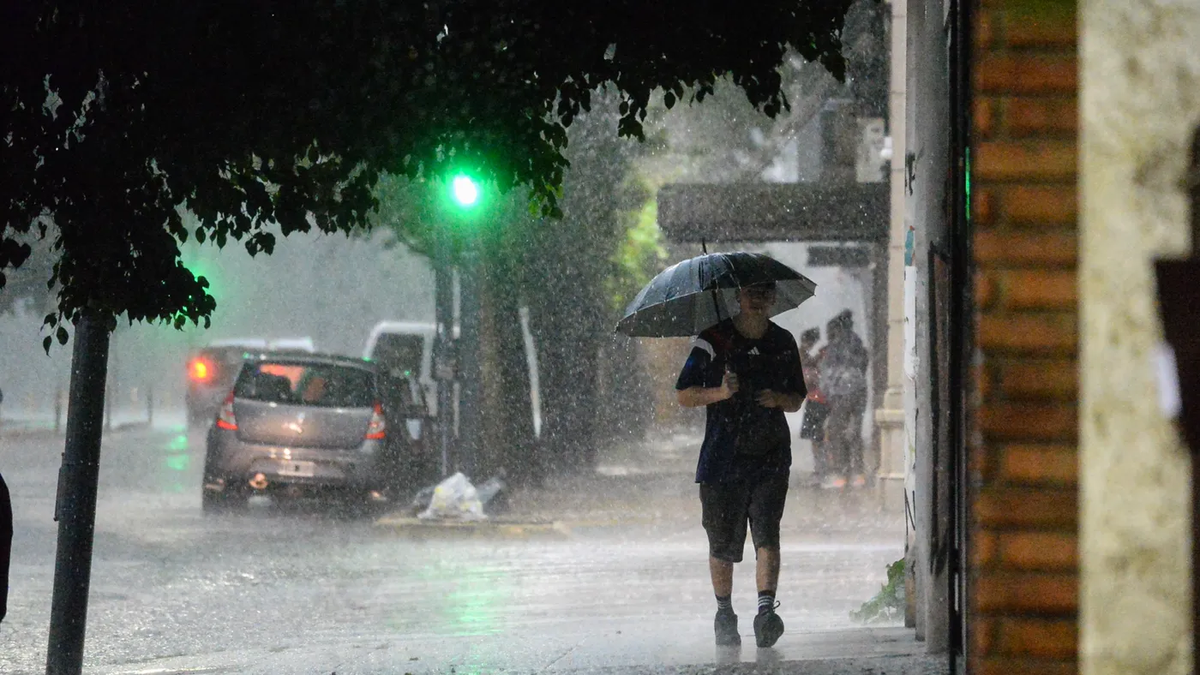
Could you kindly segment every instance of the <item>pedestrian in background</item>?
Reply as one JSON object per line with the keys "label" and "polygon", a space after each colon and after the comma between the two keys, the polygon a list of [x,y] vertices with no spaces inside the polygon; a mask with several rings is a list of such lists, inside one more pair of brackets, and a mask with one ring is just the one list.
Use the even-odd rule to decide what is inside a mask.
{"label": "pedestrian in background", "polygon": [[829,407],[826,399],[820,388],[819,365],[820,353],[814,353],[815,348],[820,339],[820,328],[813,328],[802,332],[800,340],[800,357],[807,391],[800,431],[800,438],[811,441],[814,464],[814,477],[818,483],[824,482],[829,476],[831,464],[826,436],[826,422],[829,412]]}
{"label": "pedestrian in background", "polygon": [[869,356],[859,336],[854,332],[852,312],[846,310],[833,318],[826,326],[828,342],[822,353],[818,367],[822,389],[830,407],[826,428],[826,434],[831,460],[830,475],[823,487],[844,488],[848,483],[856,488],[866,486],[862,425],[867,403],[867,372]]}
{"label": "pedestrian in background", "polygon": [[775,611],[780,564],[780,525],[788,490],[791,461],[790,432],[784,413],[799,411],[806,395],[799,350],[791,333],[769,320],[769,312],[777,297],[774,283],[740,288],[738,294],[740,313],[700,333],[676,384],[678,402],[685,407],[706,406],[706,427],[696,474],[702,508],[702,522],[708,536],[710,574],[718,609],[713,623],[717,645],[738,646],[741,641],[732,601],[733,567],[742,560],[748,525],[756,552],[756,579],[758,590],[758,612],[753,623],[757,646],[772,647],[784,631],[784,623]]}

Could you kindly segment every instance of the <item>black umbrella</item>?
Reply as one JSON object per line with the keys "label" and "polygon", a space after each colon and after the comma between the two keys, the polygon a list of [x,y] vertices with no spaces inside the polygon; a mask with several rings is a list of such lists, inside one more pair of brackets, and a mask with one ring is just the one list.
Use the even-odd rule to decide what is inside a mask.
{"label": "black umbrella", "polygon": [[813,296],[817,284],[793,269],[764,254],[740,252],[706,254],[683,261],[661,272],[639,292],[616,327],[616,331],[635,337],[680,337],[697,335],[703,330],[739,313],[738,289],[769,282],[776,283],[777,295],[768,315],[774,316],[794,308]]}

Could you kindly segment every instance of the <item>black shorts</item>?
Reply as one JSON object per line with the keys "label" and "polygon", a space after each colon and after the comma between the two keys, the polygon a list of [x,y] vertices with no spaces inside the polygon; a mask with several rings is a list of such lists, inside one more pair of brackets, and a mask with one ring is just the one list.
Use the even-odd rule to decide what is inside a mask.
{"label": "black shorts", "polygon": [[702,522],[708,536],[711,557],[721,560],[735,563],[742,561],[748,523],[756,551],[761,548],[779,548],[780,523],[784,510],[789,480],[788,473],[772,474],[753,482],[741,481],[726,483],[700,483],[699,492],[702,508]]}

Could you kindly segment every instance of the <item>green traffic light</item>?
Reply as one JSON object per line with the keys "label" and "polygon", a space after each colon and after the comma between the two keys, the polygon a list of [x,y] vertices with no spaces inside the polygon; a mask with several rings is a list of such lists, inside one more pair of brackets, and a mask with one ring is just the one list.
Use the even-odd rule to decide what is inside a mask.
{"label": "green traffic light", "polygon": [[479,196],[479,190],[477,185],[470,177],[463,175],[459,175],[454,178],[452,182],[452,191],[454,199],[460,206],[469,207],[477,203]]}

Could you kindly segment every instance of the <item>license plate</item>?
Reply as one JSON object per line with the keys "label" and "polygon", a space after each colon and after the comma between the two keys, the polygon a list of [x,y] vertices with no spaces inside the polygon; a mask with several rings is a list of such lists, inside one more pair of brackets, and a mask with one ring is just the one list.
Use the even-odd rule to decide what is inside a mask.
{"label": "license plate", "polygon": [[280,463],[277,471],[278,475],[284,476],[301,477],[311,477],[315,475],[315,463],[307,461],[286,461]]}

